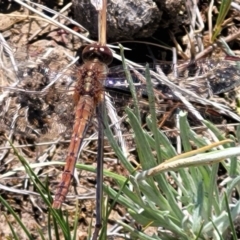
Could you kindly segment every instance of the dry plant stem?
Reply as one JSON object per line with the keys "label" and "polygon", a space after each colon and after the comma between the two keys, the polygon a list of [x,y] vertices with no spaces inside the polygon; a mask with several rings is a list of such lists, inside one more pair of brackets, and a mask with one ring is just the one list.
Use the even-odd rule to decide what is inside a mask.
{"label": "dry plant stem", "polygon": [[[138,181],[140,181],[148,177],[156,175],[161,173],[162,172],[178,169],[181,167],[198,166],[196,165],[210,164],[218,162],[223,161],[225,157],[221,158],[219,157],[220,155],[213,157],[206,160],[202,158],[201,152],[202,153],[216,147],[219,147],[224,144],[232,142],[232,140],[227,139],[219,142],[215,142],[210,145],[188,152],[176,156],[162,163],[157,166],[150,169],[137,174],[134,178]],[[230,149],[232,150],[231,154],[233,155],[237,153],[238,154],[239,153],[239,149],[234,148]]]}
{"label": "dry plant stem", "polygon": [[[198,60],[202,58],[206,55],[210,53],[216,46],[216,44],[212,44],[203,51],[197,54],[195,60]],[[236,33],[229,36],[225,38],[223,38],[225,42],[229,42],[239,37],[240,35],[240,30],[236,32]],[[184,64],[179,65],[178,69],[180,70],[178,71],[183,71],[188,66],[185,62]]]}
{"label": "dry plant stem", "polygon": [[178,53],[183,59],[187,60],[188,58],[188,57],[183,51],[181,47],[178,43],[175,37],[170,30],[169,33],[171,39],[174,43]]}
{"label": "dry plant stem", "polygon": [[[134,43],[138,43],[145,44],[149,46],[150,45],[154,46],[168,50],[171,50],[172,48],[164,46],[164,45],[153,43],[145,41],[131,40],[121,40],[123,41],[113,42],[110,44],[117,44],[121,43],[119,44],[125,43],[129,43],[127,42]],[[126,48],[124,46],[124,50],[130,50],[132,49]]]}
{"label": "dry plant stem", "polygon": [[[38,30],[27,40],[30,41],[45,29],[49,26],[49,23],[45,24],[45,25],[41,27],[42,28]],[[64,12],[71,7],[72,3],[70,3],[63,7],[59,12],[60,13],[55,14],[52,18],[52,19],[56,19],[59,15],[59,14]]]}
{"label": "dry plant stem", "polygon": [[[102,187],[103,181],[103,140],[104,136],[103,127],[101,123],[101,118],[99,114],[98,115],[99,130],[98,133],[98,146],[97,167],[97,180],[96,201],[96,212],[97,214],[96,219],[95,230],[93,236],[93,240],[97,240],[100,231],[102,227],[102,207],[103,191]],[[106,45],[106,18],[107,4],[107,0],[102,0],[102,9],[99,10],[98,15],[98,26],[99,42],[100,46],[102,46]],[[104,112],[104,105],[102,101],[97,107],[97,111],[98,111],[103,114]],[[104,96],[102,96],[102,100],[104,100]]]}
{"label": "dry plant stem", "polygon": [[212,39],[212,31],[213,33],[212,24],[212,14],[214,1],[212,0],[211,1],[208,12],[208,21],[209,35],[209,39]]}
{"label": "dry plant stem", "polygon": [[98,144],[97,163],[97,181],[96,200],[96,212],[97,214],[96,219],[95,232],[94,230],[93,240],[95,239],[97,240],[98,234],[102,227],[102,209],[103,191],[102,187],[103,181],[103,159],[104,135],[104,131],[102,123],[102,119],[101,114],[103,114],[104,110],[104,95],[102,95],[102,102],[98,105],[97,110],[98,114],[98,123],[99,127],[98,134]]}
{"label": "dry plant stem", "polygon": [[92,43],[93,41],[84,36],[69,28],[63,24],[60,23],[54,19],[53,19],[42,13],[38,11],[34,8],[25,3],[23,3],[23,2],[19,0],[15,0],[15,2],[16,2],[30,10],[35,13],[46,19],[54,25],[55,25],[65,30],[69,33],[73,34],[73,35],[78,37],[82,39],[87,42]]}
{"label": "dry plant stem", "polygon": [[[203,31],[204,27],[204,25],[202,17],[199,9],[197,4],[195,0],[190,1],[190,0],[186,2],[188,2],[190,3],[186,4],[188,7],[188,11],[189,19],[191,19],[191,25],[193,29],[195,34],[200,33]],[[200,29],[195,29],[197,26],[197,24],[199,28]],[[197,23],[196,25],[196,20],[198,20],[198,24]]]}
{"label": "dry plant stem", "polygon": [[106,15],[107,7],[107,3],[106,1],[108,0],[102,0],[103,5],[101,10],[99,10],[98,17],[98,33],[99,41],[100,45],[106,45]]}

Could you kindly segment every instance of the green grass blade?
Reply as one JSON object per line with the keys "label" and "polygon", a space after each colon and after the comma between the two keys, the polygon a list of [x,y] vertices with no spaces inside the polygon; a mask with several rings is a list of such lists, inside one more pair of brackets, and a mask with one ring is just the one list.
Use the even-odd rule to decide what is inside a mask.
{"label": "green grass blade", "polygon": [[212,37],[211,41],[214,42],[217,37],[218,37],[222,30],[222,24],[223,24],[227,14],[228,14],[229,10],[231,6],[231,2],[233,1],[229,0],[222,0],[221,3],[219,12],[216,23],[214,28]]}
{"label": "green grass blade", "polygon": [[190,132],[191,130],[189,125],[187,121],[187,113],[182,112],[178,115],[180,115],[179,121],[180,127],[180,135],[183,147],[185,152],[188,152],[192,150],[192,149],[189,139]]}
{"label": "green grass blade", "polygon": [[108,139],[109,143],[114,151],[116,155],[123,165],[130,173],[134,172],[134,168],[133,167],[129,162],[128,160],[124,155],[121,149],[116,141],[110,128],[106,117],[106,114],[104,114],[104,133],[105,135]]}
{"label": "green grass blade", "polygon": [[77,234],[78,222],[79,210],[78,205],[78,201],[76,201],[75,210],[76,214],[75,212],[74,222],[73,235],[72,239],[75,240],[73,239],[77,239]]}
{"label": "green grass blade", "polygon": [[52,199],[47,187],[46,189],[46,187],[34,172],[35,171],[32,171],[31,167],[22,156],[18,154],[18,152],[14,146],[12,145],[10,141],[9,142],[10,144],[14,151],[14,152],[18,158],[21,162],[25,170],[33,184],[40,194],[40,195],[42,199],[49,208],[50,211],[54,218],[55,219],[56,219],[65,238],[66,239],[71,239],[71,236],[68,222],[63,219],[60,210],[56,210],[52,208],[51,203]]}
{"label": "green grass blade", "polygon": [[143,170],[151,168],[155,166],[156,164],[156,162],[152,154],[150,146],[146,138],[146,135],[141,126],[140,123],[134,113],[128,108],[126,108],[126,112],[128,116],[131,126],[133,129],[135,135],[135,139],[137,150],[139,157],[140,162],[143,169]]}
{"label": "green grass blade", "polygon": [[155,105],[155,96],[153,90],[153,86],[151,80],[150,72],[149,70],[149,66],[147,63],[146,70],[146,75],[147,89],[149,106],[151,119],[152,123],[152,127],[151,131],[153,134],[155,142],[155,149],[157,153],[157,162],[158,164],[162,162],[163,162],[161,151],[161,144],[160,137],[158,133],[157,119]]}
{"label": "green grass blade", "polygon": [[[157,165],[157,161],[154,158],[149,144],[146,137],[146,133],[144,132],[137,119],[131,110],[127,108],[126,111],[127,112],[130,123],[134,131],[135,135],[135,140],[137,148],[137,150],[141,165],[143,169],[143,170],[152,168],[153,167]],[[157,175],[159,176],[155,176],[155,178],[158,183],[159,187],[167,196],[169,204],[173,210],[173,214],[177,214],[178,218],[182,218],[182,213],[179,208],[175,199],[172,191],[171,190],[172,187],[168,185],[164,175]],[[156,196],[160,199],[161,197],[158,188],[157,189],[153,180],[147,179],[148,184],[152,187],[152,190]],[[146,190],[145,187],[143,190],[147,191]]]}
{"label": "green grass blade", "polygon": [[[137,230],[135,229],[128,224],[124,223],[120,221],[118,221],[118,222],[126,231],[131,232],[131,239],[149,240],[156,240],[156,238],[155,237],[151,237],[147,235],[146,234],[139,231],[135,231]],[[157,239],[159,239],[158,237]]]}
{"label": "green grass blade", "polygon": [[20,226],[23,231],[24,231],[26,235],[29,240],[33,240],[34,239],[32,235],[30,234],[28,230],[22,222],[18,215],[16,214],[12,208],[8,203],[8,202],[4,200],[1,196],[0,194],[0,200],[2,203],[8,210],[13,216],[17,222]]}
{"label": "green grass blade", "polygon": [[[160,142],[161,142],[161,154],[164,159],[169,159],[177,155],[177,153],[175,149],[169,139],[164,135],[162,131],[157,130],[158,137]],[[155,150],[156,146],[154,139],[148,134],[147,133],[146,137],[149,143],[151,148]],[[152,131],[153,127],[152,128],[152,123],[148,117],[147,119],[147,124],[148,128]]]}
{"label": "green grass blade", "polygon": [[228,199],[226,194],[224,194],[225,203],[229,219],[231,232],[232,234],[232,238],[233,240],[237,240],[238,239],[235,229],[233,221],[231,215],[231,211],[230,211]]}
{"label": "green grass blade", "polygon": [[12,233],[13,237],[13,239],[18,240],[19,239],[12,226],[13,225],[9,223],[11,222],[9,222],[6,215],[5,214],[4,212],[4,216]]}
{"label": "green grass blade", "polygon": [[51,219],[51,213],[49,210],[48,215],[48,226],[47,224],[48,232],[48,239],[51,240],[52,240],[52,226],[51,221],[53,221],[53,227],[55,231],[55,235],[56,239],[57,240],[59,239],[59,235],[57,229],[57,224],[55,220],[56,219]]}
{"label": "green grass blade", "polygon": [[133,83],[133,80],[129,70],[126,63],[124,55],[124,51],[122,45],[119,45],[121,57],[122,57],[122,63],[125,73],[129,86],[130,91],[133,99],[134,107],[134,112],[137,117],[140,122],[141,120],[139,106],[138,100],[137,98],[136,89]]}
{"label": "green grass blade", "polygon": [[38,227],[38,233],[42,240],[44,240],[45,239],[43,233],[42,229],[39,229]]}

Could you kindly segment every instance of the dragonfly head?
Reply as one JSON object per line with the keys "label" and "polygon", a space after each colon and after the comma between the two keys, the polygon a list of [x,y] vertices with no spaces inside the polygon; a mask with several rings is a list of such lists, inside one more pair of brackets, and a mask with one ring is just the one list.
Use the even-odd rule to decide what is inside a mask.
{"label": "dragonfly head", "polygon": [[84,62],[91,61],[92,61],[95,59],[99,60],[99,61],[108,65],[112,62],[113,58],[111,50],[106,46],[105,45],[101,45],[98,43],[92,43],[85,47],[82,53],[82,58]]}

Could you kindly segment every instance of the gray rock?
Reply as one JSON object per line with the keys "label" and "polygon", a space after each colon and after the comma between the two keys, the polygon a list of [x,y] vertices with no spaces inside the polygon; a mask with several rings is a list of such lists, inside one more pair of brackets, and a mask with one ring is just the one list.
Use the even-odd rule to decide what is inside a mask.
{"label": "gray rock", "polygon": [[[107,8],[107,35],[108,39],[114,39],[114,41],[123,39],[145,38],[151,36],[155,32],[158,27],[163,12],[159,10],[156,4],[151,0],[109,0]],[[83,25],[89,31],[92,38],[97,38],[98,34],[98,28],[97,24],[98,20],[97,12],[92,4],[88,1],[83,1],[73,0],[74,17],[76,21]]]}

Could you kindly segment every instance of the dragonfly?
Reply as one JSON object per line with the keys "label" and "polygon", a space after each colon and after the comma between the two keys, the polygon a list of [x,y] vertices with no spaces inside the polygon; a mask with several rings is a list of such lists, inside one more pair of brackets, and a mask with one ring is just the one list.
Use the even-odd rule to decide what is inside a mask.
{"label": "dragonfly", "polygon": [[97,105],[102,104],[103,100],[103,82],[106,78],[108,70],[107,66],[111,63],[113,58],[111,50],[107,46],[101,45],[97,43],[89,44],[83,51],[82,56],[84,63],[79,69],[79,75],[77,83],[75,89],[73,98],[75,103],[76,103],[75,118],[71,140],[68,151],[66,159],[66,164],[62,175],[62,179],[60,183],[56,192],[55,197],[53,204],[52,203],[53,208],[60,208],[66,197],[70,184],[72,178],[80,147],[82,143],[87,127],[95,109]]}

